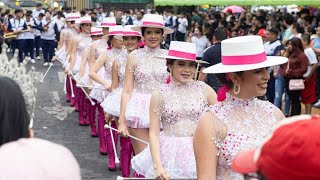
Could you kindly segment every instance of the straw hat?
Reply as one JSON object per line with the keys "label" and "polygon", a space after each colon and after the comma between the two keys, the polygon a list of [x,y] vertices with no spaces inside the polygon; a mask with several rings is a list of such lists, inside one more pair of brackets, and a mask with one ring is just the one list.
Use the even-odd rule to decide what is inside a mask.
{"label": "straw hat", "polygon": [[104,20],[102,21],[100,26],[96,26],[98,27],[102,27],[100,28],[105,27],[109,27],[107,28],[118,25],[116,24],[116,20],[115,17],[107,17],[102,19]]}
{"label": "straw hat", "polygon": [[227,39],[221,42],[221,57],[222,63],[217,64],[209,67],[203,70],[204,73],[214,73],[212,74],[224,73],[237,72],[257,69],[262,68],[269,67],[286,63],[288,59],[284,57],[274,56],[266,56],[265,50],[263,44],[262,37],[255,35],[251,35],[247,36],[244,36]]}
{"label": "straw hat", "polygon": [[231,167],[236,172],[245,174],[259,171],[270,180],[293,180],[304,179],[313,180],[320,179],[320,161],[319,163],[320,155],[318,151],[320,147],[320,138],[319,134],[320,124],[320,115],[301,115],[288,118],[278,122],[278,124],[274,127],[274,131],[260,147],[256,149],[242,151],[233,158]]}
{"label": "straw hat", "polygon": [[103,31],[102,28],[98,27],[91,27],[90,35],[92,36],[95,35],[103,35]]}
{"label": "straw hat", "polygon": [[123,36],[137,36],[141,37],[142,35],[141,36],[141,32],[142,31],[138,30],[137,31],[132,29],[133,26],[134,28],[134,25],[128,25],[124,26],[123,32]]}
{"label": "straw hat", "polygon": [[69,21],[75,21],[81,17],[82,16],[78,13],[69,13],[66,15],[66,19],[67,23]]}
{"label": "straw hat", "polygon": [[177,41],[171,41],[170,46],[168,51],[168,55],[164,56],[159,56],[159,58],[172,59],[181,60],[194,61],[198,63],[207,63],[207,62],[199,60],[196,60],[196,44],[194,43],[185,42]]}
{"label": "straw hat", "polygon": [[78,29],[79,29],[81,24],[90,24],[94,25],[96,24],[92,21],[91,16],[82,16],[84,17],[80,17],[80,18],[76,20],[75,24],[75,28]]}
{"label": "straw hat", "polygon": [[165,35],[166,34],[170,34],[174,32],[174,30],[170,28],[166,27],[165,26],[163,20],[163,16],[155,14],[145,14],[143,17],[141,25],[132,27],[132,29],[137,31],[142,29],[140,28],[144,27],[159,28],[163,29]]}

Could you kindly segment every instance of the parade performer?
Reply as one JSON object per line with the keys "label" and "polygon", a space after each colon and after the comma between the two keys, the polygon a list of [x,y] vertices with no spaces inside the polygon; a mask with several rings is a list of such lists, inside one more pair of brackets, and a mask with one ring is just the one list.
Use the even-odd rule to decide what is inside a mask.
{"label": "parade performer", "polygon": [[[192,178],[196,177],[196,165],[193,150],[193,143],[192,138],[200,116],[207,107],[216,103],[216,94],[212,88],[201,81],[195,81],[191,78],[195,76],[197,64],[205,61],[196,61],[196,44],[176,41],[171,41],[168,55],[163,57],[167,59],[167,64],[171,77],[171,83],[162,85],[158,89],[153,92],[150,104],[150,128],[149,132],[150,144],[147,148],[137,155],[132,160],[132,166],[134,170],[148,178],[164,179],[173,178]],[[160,125],[162,125],[162,130],[160,133]]]}
{"label": "parade performer", "polygon": [[[141,30],[143,36],[145,41],[145,47],[134,51],[130,53],[126,66],[124,86],[121,98],[121,104],[119,122],[119,131],[122,136],[126,137],[130,134],[148,142],[149,140],[149,108],[151,93],[161,85],[166,83],[166,81],[169,75],[167,71],[166,61],[157,57],[164,55],[167,55],[167,50],[160,49],[160,45],[163,35],[173,33],[173,30],[164,26],[162,16],[154,14],[146,14],[143,19],[143,22],[141,26],[132,27],[133,30]],[[146,145],[132,139],[132,143],[135,154],[139,154],[142,150],[146,148]]]}
{"label": "parade performer", "polygon": [[246,149],[255,148],[262,144],[263,140],[271,131],[274,124],[279,120],[284,118],[282,111],[268,101],[259,100],[255,97],[265,95],[267,90],[267,85],[270,75],[267,68],[269,67],[285,63],[289,60],[285,57],[273,56],[266,56],[261,36],[243,36],[224,40],[221,44],[222,50],[222,63],[208,67],[202,72],[207,73],[216,73],[221,83],[225,85],[218,92],[218,100],[221,101],[210,107],[207,111],[202,114],[197,128],[194,135],[194,149],[197,166],[197,174],[199,180],[206,179],[241,179],[242,176],[232,171],[230,166],[232,160],[237,152]]}
{"label": "parade performer", "polygon": [[[101,104],[101,105],[106,113],[115,117],[117,121],[120,114],[120,110],[121,96],[123,88],[125,72],[125,68],[128,56],[132,51],[138,48],[138,45],[141,39],[141,31],[135,31],[131,29],[132,25],[126,25],[124,27],[123,40],[125,49],[123,49],[118,58],[114,60],[112,68],[112,77],[111,92]],[[122,177],[130,177],[130,165],[133,149],[130,138],[126,137],[120,137],[120,163],[121,165]],[[107,146],[110,148],[109,153],[114,153],[112,147]],[[107,123],[112,119],[111,116],[108,116]]]}
{"label": "parade performer", "polygon": [[[95,42],[101,39],[103,32],[102,28],[92,27],[91,28],[90,34],[92,39],[93,40],[91,44],[87,44],[87,45],[82,54],[82,59],[78,76],[77,84],[80,86],[84,86],[83,88],[89,95],[91,90],[88,88],[91,86],[92,82],[91,78],[89,76],[89,72],[90,68],[89,67],[89,63],[90,51],[93,44]],[[92,105],[89,99],[83,96],[84,102],[83,101],[84,107],[84,113],[83,113],[86,120],[90,122],[91,132],[91,136],[94,137],[98,137],[98,134],[96,130],[96,125],[94,119],[94,117],[92,117],[92,113],[94,116],[95,114],[96,113],[92,112],[92,108],[96,105]]]}
{"label": "parade performer", "polygon": [[[115,58],[118,58],[122,49],[123,43],[122,38],[123,30],[123,26],[113,26],[109,28],[108,38],[111,43],[111,48],[108,50],[105,49],[105,53],[101,54],[96,61],[96,62],[90,70],[90,76],[96,83],[93,87],[101,87],[105,89],[98,89],[96,88],[91,91],[90,96],[95,99],[96,99],[99,104],[98,109],[98,125],[100,148],[100,153],[104,154],[109,153],[109,148],[113,149],[112,148],[112,140],[111,135],[109,130],[104,130],[105,121],[103,108],[99,105],[110,92],[111,82],[111,71],[113,62]],[[115,158],[113,152],[109,156],[109,161],[108,166],[109,170],[113,171],[116,170],[116,165],[114,159]],[[98,74],[100,69],[104,69],[106,75],[102,76]],[[114,139],[118,139],[117,137],[117,133],[113,133]],[[114,121],[112,126],[116,128]]]}
{"label": "parade performer", "polygon": [[[72,43],[71,51],[70,68],[71,73],[74,75],[78,73],[80,69],[80,66],[82,58],[82,53],[85,48],[88,44],[91,44],[92,40],[90,36],[90,31],[91,25],[93,22],[91,21],[91,17],[87,16],[85,16],[80,18],[78,22],[75,24],[76,28],[80,30],[80,31],[79,35],[73,38]],[[81,89],[76,87],[76,82],[74,78],[72,81],[73,90],[75,95],[75,103],[76,109],[75,107],[76,111],[78,106],[79,114],[79,125],[88,125],[91,123],[88,121],[84,122],[82,96],[83,98],[83,93]]]}

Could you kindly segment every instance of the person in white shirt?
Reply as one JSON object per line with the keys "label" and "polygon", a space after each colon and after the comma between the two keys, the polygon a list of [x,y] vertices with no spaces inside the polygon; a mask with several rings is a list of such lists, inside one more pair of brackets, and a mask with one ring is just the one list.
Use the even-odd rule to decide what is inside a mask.
{"label": "person in white shirt", "polygon": [[56,35],[56,40],[59,41],[60,37],[60,33],[63,28],[65,28],[66,24],[65,23],[65,17],[64,19],[62,11],[58,11],[57,15],[53,17],[55,18],[51,19],[57,24],[58,32]]}
{"label": "person in white shirt", "polygon": [[35,63],[34,56],[34,45],[35,37],[34,30],[35,24],[34,26],[34,21],[32,21],[31,17],[31,13],[27,13],[25,17],[26,17],[26,23],[29,30],[31,31],[22,33],[24,41],[24,51],[26,58],[26,60],[30,60],[31,63]]}
{"label": "person in white shirt", "polygon": [[304,49],[304,52],[308,59],[309,63],[309,65],[307,71],[303,76],[305,80],[304,85],[305,83],[305,87],[306,88],[301,91],[301,100],[305,105],[305,113],[307,114],[311,114],[312,112],[312,104],[316,102],[317,101],[316,92],[316,78],[320,77],[316,77],[316,73],[315,73],[318,66],[318,62],[317,57],[314,51],[310,46],[311,39],[309,34],[303,34],[301,37],[301,41],[303,45]]}
{"label": "person in white shirt", "polygon": [[139,10],[136,14],[136,19],[133,21],[133,25],[139,26],[142,25],[142,19],[144,15],[144,12],[140,11]]}
{"label": "person in white shirt", "polygon": [[104,12],[102,7],[100,7],[97,14],[97,20],[101,23],[102,22],[104,17],[106,17],[106,14]]}
{"label": "person in white shirt", "polygon": [[48,66],[52,59],[54,54],[55,40],[56,35],[58,32],[58,27],[56,22],[51,20],[51,14],[50,12],[46,12],[45,19],[42,20],[41,25],[42,28],[41,29],[42,32],[41,37],[41,43],[44,60],[44,66]]}
{"label": "person in white shirt", "polygon": [[42,13],[45,14],[45,11],[41,8],[43,7],[41,3],[38,3],[35,9],[32,10],[32,13],[33,19],[37,18],[41,12]]}
{"label": "person in white shirt", "polygon": [[14,45],[14,49],[12,46],[13,52],[15,48],[16,45],[19,50],[19,62],[21,62],[23,61],[23,57],[24,45],[23,47],[24,42],[22,32],[26,30],[27,30],[26,20],[22,19],[23,14],[22,11],[23,10],[17,9],[15,11],[15,18],[10,19],[10,21],[8,24],[8,30],[9,32],[13,32],[18,35],[17,36],[15,44],[12,41],[12,45],[13,47]]}
{"label": "person in white shirt", "polygon": [[188,21],[185,17],[185,14],[184,13],[180,13],[178,20],[178,22],[179,22],[177,31],[176,36],[176,40],[179,41],[185,41],[187,30],[186,30],[188,25]]}
{"label": "person in white shirt", "polygon": [[42,59],[40,57],[40,49],[41,41],[40,43],[41,39],[41,33],[40,29],[43,27],[40,27],[40,25],[44,16],[44,14],[42,13],[40,13],[37,18],[35,18],[33,19],[35,27],[34,31],[35,39],[34,46],[35,44],[36,55],[36,59],[38,60]]}
{"label": "person in white shirt", "polygon": [[195,43],[197,46],[197,53],[196,51],[197,60],[201,60],[203,56],[204,51],[206,48],[211,46],[211,44],[210,42],[205,35],[204,35],[201,27],[198,27],[194,29],[193,36],[191,38],[190,42]]}

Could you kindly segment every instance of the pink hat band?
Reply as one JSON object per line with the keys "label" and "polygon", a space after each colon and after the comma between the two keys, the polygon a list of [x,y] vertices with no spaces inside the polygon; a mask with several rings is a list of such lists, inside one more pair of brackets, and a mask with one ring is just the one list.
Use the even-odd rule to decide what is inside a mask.
{"label": "pink hat band", "polygon": [[103,32],[101,31],[94,31],[89,34],[91,35],[96,35],[103,34]]}
{"label": "pink hat band", "polygon": [[113,35],[123,35],[123,31],[112,31],[111,33],[110,31],[108,35],[110,36]]}
{"label": "pink hat band", "polygon": [[267,60],[266,54],[267,53],[263,52],[262,53],[250,55],[246,55],[228,56],[222,55],[222,64],[227,65],[240,65],[255,64],[263,62]]}
{"label": "pink hat band", "polygon": [[141,34],[137,32],[123,32],[123,35],[126,36],[141,36]]}
{"label": "pink hat band", "polygon": [[191,59],[196,61],[196,54],[192,53],[190,53],[179,51],[173,50],[169,50],[168,55],[169,56],[173,56],[178,58],[187,59]]}
{"label": "pink hat band", "polygon": [[103,23],[100,25],[105,26],[116,26],[116,24],[114,23]]}
{"label": "pink hat band", "polygon": [[149,25],[160,26],[164,26],[164,24],[163,23],[151,22],[145,21],[142,23],[142,27],[144,25]]}
{"label": "pink hat band", "polygon": [[72,16],[67,18],[68,20],[73,19],[79,19],[81,17],[76,16]]}
{"label": "pink hat band", "polygon": [[93,22],[89,20],[84,20],[80,22],[80,24],[91,23]]}

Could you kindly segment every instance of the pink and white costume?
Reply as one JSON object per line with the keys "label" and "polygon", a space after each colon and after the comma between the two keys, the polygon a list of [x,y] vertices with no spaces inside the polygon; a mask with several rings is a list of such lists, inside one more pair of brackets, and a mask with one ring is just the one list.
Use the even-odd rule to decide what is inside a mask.
{"label": "pink and white costume", "polygon": [[152,49],[145,46],[144,48],[132,51],[130,55],[132,55],[134,60],[133,64],[130,63],[131,69],[134,73],[134,86],[132,94],[130,99],[128,102],[126,112],[125,114],[127,126],[133,128],[149,128],[149,107],[151,95],[153,91],[157,89],[163,84],[165,84],[169,74],[167,71],[166,60],[157,57],[167,55],[168,51],[163,49],[158,48]]}
{"label": "pink and white costume", "polygon": [[[163,85],[158,90],[161,98],[160,103],[154,111],[158,113],[163,129],[160,133],[160,152],[161,162],[163,167],[171,178],[184,177],[188,177],[192,178],[196,177],[196,165],[193,148],[193,135],[200,117],[204,110],[208,107],[206,85],[203,81],[193,81],[193,80],[186,84],[171,81],[171,84]],[[156,178],[149,144],[146,149],[134,157],[131,162],[132,164],[132,168],[138,173],[143,175],[147,178]]]}

